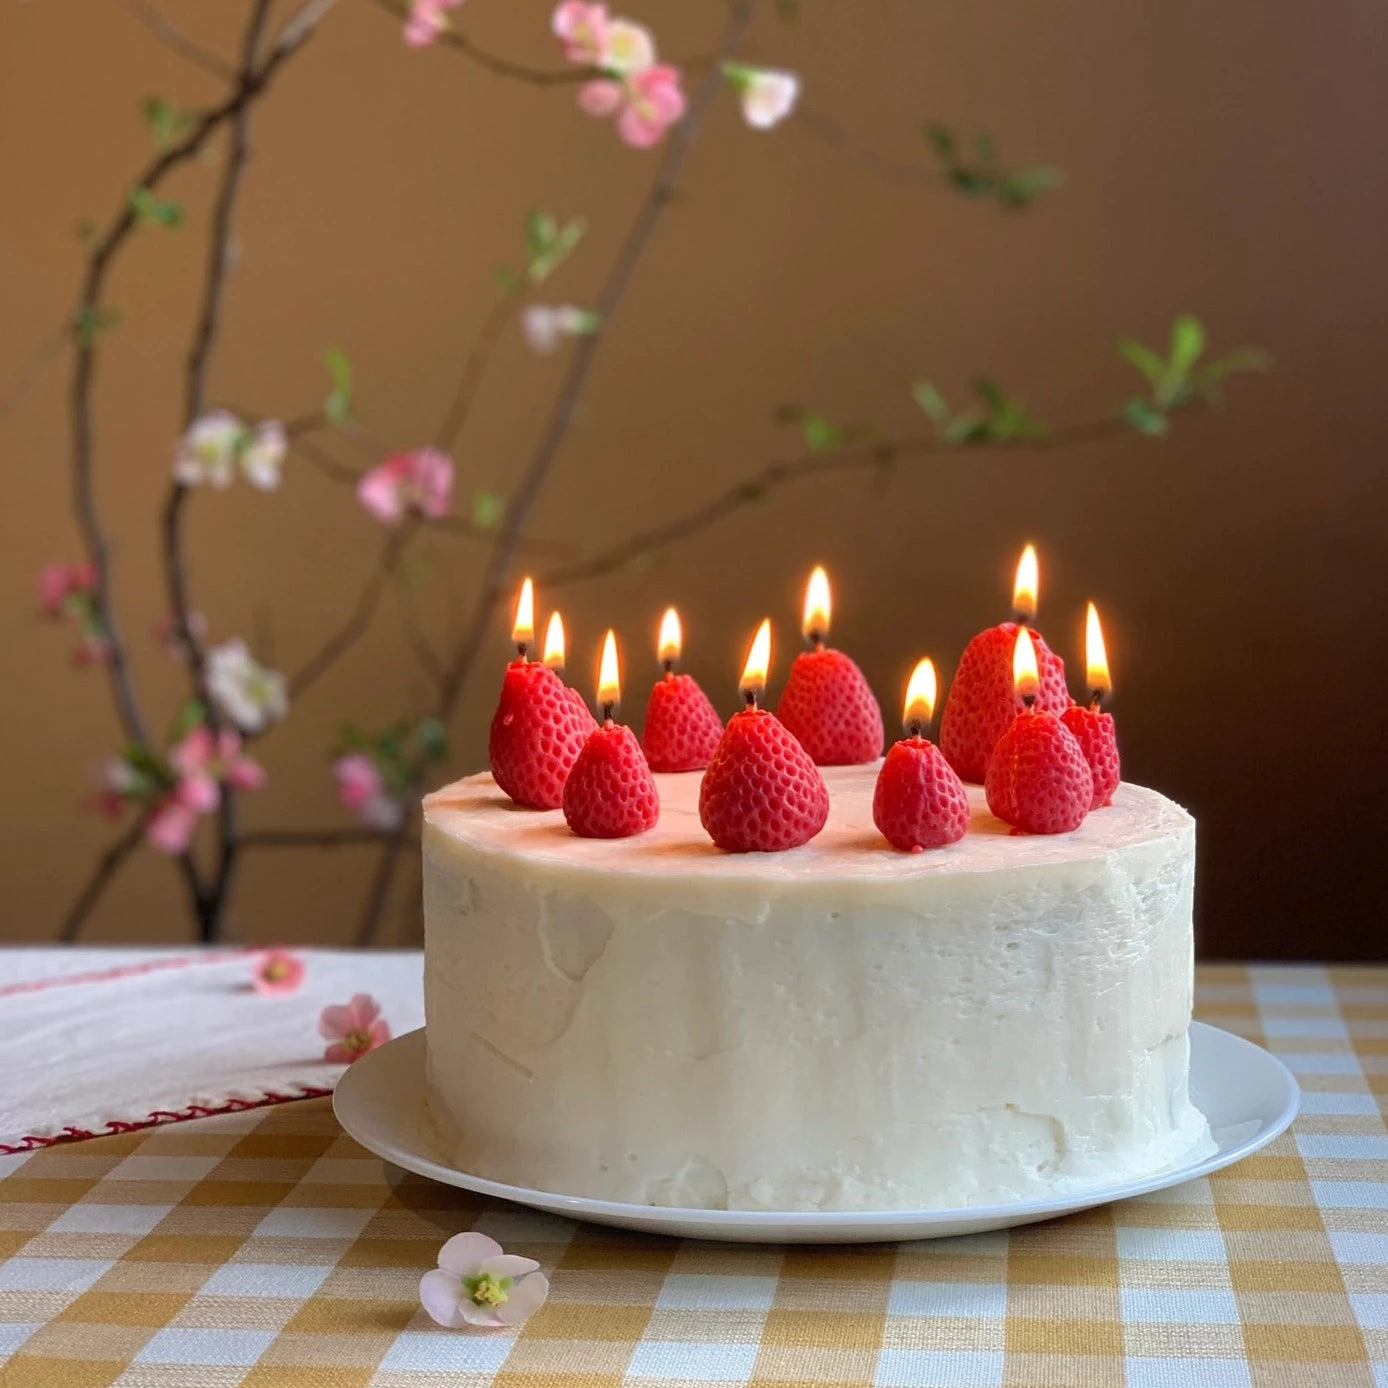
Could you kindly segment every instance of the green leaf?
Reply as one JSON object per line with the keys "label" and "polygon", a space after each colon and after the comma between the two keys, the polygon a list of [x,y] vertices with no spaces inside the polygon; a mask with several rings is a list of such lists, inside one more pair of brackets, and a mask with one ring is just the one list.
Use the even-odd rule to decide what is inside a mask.
{"label": "green leaf", "polygon": [[93,308],[84,306],[77,314],[74,323],[74,329],[81,344],[85,346],[93,345],[101,333],[117,326],[121,320],[121,315],[118,309],[101,307]]}
{"label": "green leaf", "polygon": [[1116,341],[1116,350],[1129,364],[1133,366],[1155,387],[1164,379],[1167,371],[1167,364],[1157,352],[1132,339],[1127,338]]}
{"label": "green leaf", "polygon": [[988,437],[988,425],[986,417],[981,411],[970,409],[962,412],[951,419],[943,432],[947,441],[956,444],[966,444],[981,441]]}
{"label": "green leaf", "polygon": [[484,490],[474,491],[471,507],[472,524],[479,529],[486,531],[494,529],[500,522],[505,512],[505,499],[498,494]]}
{"label": "green leaf", "polygon": [[933,383],[927,380],[916,381],[912,387],[912,398],[921,410],[938,425],[942,425],[949,419],[949,407],[943,395]]}
{"label": "green leaf", "polygon": [[1178,381],[1184,381],[1203,352],[1206,344],[1206,335],[1203,325],[1191,314],[1180,314],[1173,322],[1169,355],[1168,368],[1171,377]]}
{"label": "green leaf", "polygon": [[1141,398],[1134,398],[1124,407],[1123,416],[1127,423],[1138,432],[1150,436],[1162,436],[1168,432],[1170,427],[1169,419],[1163,410],[1152,401]]}
{"label": "green leaf", "polygon": [[581,309],[574,316],[572,331],[577,335],[584,336],[591,336],[596,334],[602,326],[602,316],[593,310]]}
{"label": "green leaf", "polygon": [[1062,186],[1064,179],[1063,171],[1056,166],[1042,165],[1023,169],[1011,174],[999,175],[997,181],[997,193],[1000,203],[1008,209],[1022,209],[1030,205],[1039,194]]}
{"label": "green leaf", "polygon": [[337,348],[325,349],[323,360],[331,378],[332,388],[324,403],[324,413],[335,423],[342,424],[350,419],[353,387],[353,375],[350,361],[345,352]]}
{"label": "green leaf", "polygon": [[443,760],[447,754],[447,737],[445,724],[438,718],[431,717],[420,720],[415,729],[415,740],[425,761],[430,762]]}
{"label": "green leaf", "polygon": [[842,431],[829,423],[824,417],[817,414],[806,414],[801,421],[803,438],[808,448],[813,451],[823,451],[832,449],[841,445],[843,441]]}
{"label": "green leaf", "polygon": [[206,721],[207,711],[205,706],[199,699],[189,699],[183,703],[174,718],[170,741],[180,741],[191,731]]}
{"label": "green leaf", "polygon": [[160,199],[148,188],[141,187],[134,190],[130,197],[130,204],[136,217],[141,223],[159,225],[168,228],[175,228],[182,224],[183,216],[183,208],[176,201]]}
{"label": "green leaf", "polygon": [[193,125],[195,117],[190,113],[178,110],[165,97],[149,96],[141,103],[141,115],[152,133],[157,147],[162,150],[170,146]]}
{"label": "green leaf", "polygon": [[535,255],[527,266],[526,277],[534,284],[542,283],[566,260],[581,240],[586,230],[586,222],[576,218],[557,229],[544,251]]}
{"label": "green leaf", "polygon": [[1271,354],[1264,350],[1253,346],[1236,349],[1209,363],[1198,374],[1198,382],[1203,387],[1208,387],[1233,374],[1270,370],[1273,364]]}
{"label": "green leaf", "polygon": [[526,242],[532,259],[542,256],[552,245],[558,233],[557,221],[552,215],[546,212],[535,210],[528,214],[525,225]]}

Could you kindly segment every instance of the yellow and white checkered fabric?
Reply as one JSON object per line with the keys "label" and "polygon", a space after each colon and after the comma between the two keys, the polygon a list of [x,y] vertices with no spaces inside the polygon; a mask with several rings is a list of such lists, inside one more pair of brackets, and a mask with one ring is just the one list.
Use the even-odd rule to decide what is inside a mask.
{"label": "yellow and white checkered fabric", "polygon": [[[1220,1174],[1146,1198],[1015,1231],[945,1241],[825,1249],[718,1245],[616,1233],[472,1196],[389,1169],[342,1134],[322,1098],[0,1159],[0,1385],[11,1388],[599,1388],[804,1388],[808,1385],[1006,1388],[1388,1388],[1388,969],[1202,967],[1198,1015],[1272,1048],[1293,1068],[1305,1093],[1302,1117],[1272,1148]],[[472,1226],[542,1263],[552,1276],[551,1300],[517,1333],[439,1331],[418,1309],[417,1282],[446,1236]]]}

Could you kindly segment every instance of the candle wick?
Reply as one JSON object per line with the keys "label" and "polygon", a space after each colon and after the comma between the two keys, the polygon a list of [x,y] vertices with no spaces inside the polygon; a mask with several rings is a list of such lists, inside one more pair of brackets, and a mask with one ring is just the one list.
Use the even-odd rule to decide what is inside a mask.
{"label": "candle wick", "polygon": [[666,679],[673,678],[675,666],[675,662],[673,658],[667,658],[662,662]]}
{"label": "candle wick", "polygon": [[825,634],[817,630],[812,630],[809,634],[809,638],[812,649],[816,652],[822,652],[825,647]]}
{"label": "candle wick", "polygon": [[613,726],[613,715],[615,704],[611,702],[604,702],[601,707],[603,721],[604,727],[609,728]]}
{"label": "candle wick", "polygon": [[758,691],[754,688],[747,688],[742,691],[748,710],[756,710],[758,705]]}
{"label": "candle wick", "polygon": [[1031,692],[1022,694],[1022,700],[1026,710],[1033,711],[1037,698],[1037,692]]}
{"label": "candle wick", "polygon": [[517,642],[516,646],[518,654],[518,658],[522,661],[527,660],[528,643],[524,642]]}
{"label": "candle wick", "polygon": [[907,730],[910,737],[919,739],[922,734],[922,722],[918,719],[911,719],[907,725]]}
{"label": "candle wick", "polygon": [[1032,614],[1019,610],[1015,611],[1015,620],[1018,627],[1028,627],[1032,619]]}
{"label": "candle wick", "polygon": [[1094,688],[1091,692],[1091,698],[1089,706],[1091,712],[1096,712],[1100,711],[1103,696],[1105,691],[1100,688]]}

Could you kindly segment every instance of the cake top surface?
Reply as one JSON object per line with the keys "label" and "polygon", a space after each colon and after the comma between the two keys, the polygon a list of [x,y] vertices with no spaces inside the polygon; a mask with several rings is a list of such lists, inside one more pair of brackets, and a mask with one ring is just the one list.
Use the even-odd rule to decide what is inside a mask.
{"label": "cake top surface", "polygon": [[1102,857],[1117,850],[1159,841],[1190,830],[1194,822],[1185,810],[1156,791],[1124,782],[1115,793],[1112,805],[1090,813],[1076,832],[1052,836],[1016,835],[987,809],[982,787],[967,786],[972,815],[966,837],[955,845],[914,854],[898,852],[885,842],[873,823],[871,806],[879,764],[821,768],[831,800],[825,829],[805,846],[778,854],[729,854],[715,847],[702,827],[697,813],[701,773],[655,774],[661,805],[660,822],[649,832],[620,840],[583,839],[570,832],[561,812],[517,808],[486,773],[466,777],[424,797],[425,822],[449,838],[474,849],[582,871],[758,878],[893,878],[1036,868]]}

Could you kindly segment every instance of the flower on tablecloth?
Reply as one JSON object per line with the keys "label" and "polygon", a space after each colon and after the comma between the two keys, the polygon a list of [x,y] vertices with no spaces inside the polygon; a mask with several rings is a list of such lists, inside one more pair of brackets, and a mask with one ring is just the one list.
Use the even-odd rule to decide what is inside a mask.
{"label": "flower on tablecloth", "polygon": [[271,949],[258,956],[252,966],[252,986],[255,992],[263,996],[283,995],[296,992],[301,985],[306,972],[304,962],[298,955],[290,951],[279,949]]}
{"label": "flower on tablecloth", "polygon": [[327,1005],[319,1017],[319,1034],[330,1042],[324,1053],[325,1062],[336,1064],[350,1064],[391,1039],[390,1027],[380,1016],[380,1005],[370,995],[358,993],[346,1005]]}
{"label": "flower on tablecloth", "polygon": [[437,1268],[424,1274],[420,1283],[420,1301],[425,1310],[436,1323],[446,1328],[509,1328],[519,1326],[546,1302],[550,1285],[535,1260],[505,1253],[496,1241],[478,1232],[464,1232],[450,1238],[440,1249]]}

